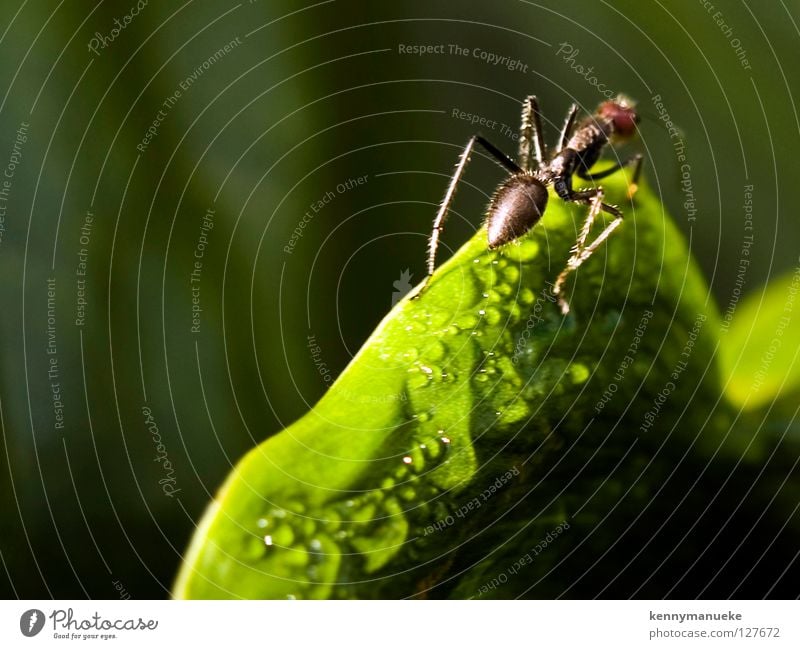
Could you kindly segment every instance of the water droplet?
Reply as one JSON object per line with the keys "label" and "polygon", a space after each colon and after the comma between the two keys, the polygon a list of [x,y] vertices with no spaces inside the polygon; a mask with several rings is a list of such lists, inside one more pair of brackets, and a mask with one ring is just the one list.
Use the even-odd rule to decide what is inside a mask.
{"label": "water droplet", "polygon": [[401,353],[401,360],[407,362],[412,362],[417,359],[419,353],[416,348],[411,348]]}
{"label": "water droplet", "polygon": [[539,245],[536,240],[529,238],[523,241],[517,240],[514,245],[507,246],[504,251],[507,258],[514,261],[523,262],[527,262],[531,261],[538,255],[539,249]]}
{"label": "water droplet", "polygon": [[299,501],[294,500],[287,503],[285,509],[289,512],[296,514],[303,514],[306,508],[304,504]]}
{"label": "water droplet", "polygon": [[413,459],[409,456],[404,456],[402,461],[406,464],[411,464],[413,461]]}
{"label": "water droplet", "polygon": [[384,503],[384,510],[386,515],[390,516],[394,516],[402,514],[403,510],[399,502],[396,498],[387,498]]}
{"label": "water droplet", "polygon": [[317,530],[317,522],[315,519],[307,518],[302,521],[301,528],[302,534],[307,538],[312,536]]}
{"label": "water droplet", "polygon": [[271,535],[265,535],[264,538],[264,542],[266,546],[272,546],[273,544],[273,539]]}
{"label": "water droplet", "polygon": [[583,384],[589,377],[590,373],[589,369],[586,365],[579,363],[572,363],[568,370],[574,384]]}
{"label": "water droplet", "polygon": [[257,522],[257,526],[262,529],[267,527],[269,523],[268,519],[263,518],[259,518]]}
{"label": "water droplet", "polygon": [[530,416],[530,411],[528,406],[525,401],[521,399],[517,399],[511,403],[508,407],[503,408],[498,423],[505,424],[511,424],[524,419]]}
{"label": "water droplet", "polygon": [[264,537],[256,536],[252,536],[246,541],[243,553],[243,558],[246,560],[255,561],[259,560],[263,557],[266,550]]}
{"label": "water droplet", "polygon": [[440,444],[437,444],[438,440],[430,440],[428,444],[420,445],[420,447],[423,451],[424,455],[426,459],[434,460],[440,456],[441,450]]}
{"label": "water droplet", "polygon": [[459,319],[460,320],[456,323],[459,328],[463,330],[468,330],[472,329],[477,325],[478,321],[477,317],[473,315],[468,314]]}
{"label": "water droplet", "polygon": [[281,560],[284,565],[296,568],[301,568],[307,566],[309,562],[309,555],[304,549],[296,548],[288,548],[287,551],[282,553]]}
{"label": "water droplet", "polygon": [[411,487],[407,487],[403,489],[399,492],[400,498],[407,502],[415,500],[417,495],[415,490]]}
{"label": "water droplet", "polygon": [[295,535],[290,525],[284,524],[273,530],[269,536],[273,544],[282,547],[289,547],[294,541]]}
{"label": "water droplet", "polygon": [[520,276],[519,269],[516,265],[510,265],[505,268],[503,272],[503,276],[507,282],[517,282]]}
{"label": "water droplet", "polygon": [[523,304],[527,305],[532,304],[535,300],[535,295],[530,288],[526,287],[520,290],[517,300]]}
{"label": "water droplet", "polygon": [[444,355],[445,355],[446,349],[445,345],[439,341],[437,341],[427,347],[424,351],[425,357],[433,361],[441,360]]}
{"label": "water droplet", "polygon": [[360,503],[360,506],[347,514],[350,514],[345,518],[352,523],[363,523],[372,520],[375,514],[375,505],[370,503]]}
{"label": "water droplet", "polygon": [[439,328],[449,324],[452,317],[452,311],[448,309],[435,309],[426,315],[428,316],[428,321],[429,325],[435,328]]}
{"label": "water droplet", "polygon": [[418,367],[413,367],[408,370],[410,375],[407,384],[410,389],[415,389],[422,388],[428,385],[430,381],[430,377],[422,372]]}
{"label": "water droplet", "polygon": [[486,320],[487,324],[491,325],[495,325],[499,323],[502,318],[502,314],[498,309],[493,307],[489,307],[486,311]]}

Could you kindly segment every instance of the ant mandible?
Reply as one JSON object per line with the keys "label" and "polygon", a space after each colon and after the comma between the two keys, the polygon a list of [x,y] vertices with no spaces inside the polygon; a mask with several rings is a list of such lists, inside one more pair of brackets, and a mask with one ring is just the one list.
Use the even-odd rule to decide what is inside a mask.
{"label": "ant mandible", "polygon": [[[642,166],[643,155],[637,154],[593,174],[590,170],[611,138],[623,140],[634,135],[639,118],[632,101],[623,96],[601,103],[594,114],[575,125],[579,107],[573,103],[560,134],[559,149],[551,158],[547,156],[538,102],[535,96],[529,96],[523,101],[518,158],[515,162],[482,136],[473,134],[463,151],[434,223],[430,238],[427,265],[428,274],[420,290],[424,290],[435,268],[435,258],[441,232],[457,187],[475,145],[480,144],[510,175],[496,190],[490,202],[486,217],[489,249],[494,249],[518,239],[532,228],[543,216],[548,200],[547,187],[551,185],[562,200],[586,204],[591,207],[565,267],[555,281],[552,293],[557,296],[562,313],[569,313],[569,305],[562,295],[564,283],[569,274],[585,262],[621,223],[624,216],[618,207],[603,202],[604,194],[602,187],[572,189],[572,178],[576,173],[582,180],[597,181],[631,165],[634,169],[628,196],[632,197],[636,189]],[[615,217],[588,246],[586,240],[596,217],[601,210]]]}

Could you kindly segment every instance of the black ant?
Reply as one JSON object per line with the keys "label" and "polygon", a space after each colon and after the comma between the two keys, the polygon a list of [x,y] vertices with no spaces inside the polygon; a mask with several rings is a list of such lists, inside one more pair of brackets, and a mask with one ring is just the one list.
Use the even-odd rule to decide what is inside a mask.
{"label": "black ant", "polygon": [[[623,96],[600,104],[594,114],[574,126],[579,107],[573,103],[561,132],[558,152],[548,158],[544,142],[540,111],[536,97],[529,96],[523,102],[517,163],[480,135],[472,136],[462,153],[434,223],[429,243],[428,274],[420,290],[424,289],[435,269],[435,256],[441,232],[458,184],[475,145],[480,144],[510,175],[496,190],[489,205],[486,217],[489,249],[494,249],[518,239],[534,226],[543,216],[548,200],[547,186],[552,185],[561,200],[588,204],[590,209],[566,266],[555,281],[552,293],[558,297],[562,313],[569,313],[569,305],[562,295],[563,285],[569,273],[577,269],[622,222],[623,215],[618,207],[603,202],[604,192],[601,187],[574,190],[571,183],[574,174],[587,181],[600,180],[625,167],[633,166],[634,170],[628,196],[632,197],[636,190],[643,158],[640,153],[593,174],[589,171],[599,158],[603,148],[611,138],[623,140],[634,135],[639,119],[633,103]],[[588,247],[586,240],[596,217],[601,210],[615,217]]]}

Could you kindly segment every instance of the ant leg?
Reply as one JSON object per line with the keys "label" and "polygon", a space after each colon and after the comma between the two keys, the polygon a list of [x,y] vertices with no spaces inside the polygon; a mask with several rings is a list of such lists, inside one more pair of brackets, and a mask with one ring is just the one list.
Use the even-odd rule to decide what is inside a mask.
{"label": "ant leg", "polygon": [[641,174],[643,163],[643,156],[640,154],[633,156],[633,161],[634,169],[631,181],[627,191],[627,196],[630,201],[638,190],[638,185]]}
{"label": "ant leg", "polygon": [[486,152],[490,154],[495,159],[493,160],[512,174],[518,174],[523,173],[523,169],[499,149],[481,135],[475,135],[472,139],[476,143],[482,146]]}
{"label": "ant leg", "polygon": [[586,169],[580,168],[575,173],[582,179],[591,181],[594,180],[599,180],[608,176],[616,172],[625,167],[634,166],[634,172],[633,177],[634,181],[638,180],[641,170],[643,158],[642,154],[635,154],[629,158],[620,162],[615,163],[610,167],[604,170],[590,174]]}
{"label": "ant leg", "polygon": [[577,104],[572,104],[572,105],[566,119],[560,135],[560,149],[564,149],[567,145],[573,129],[579,108]]}
{"label": "ant leg", "polygon": [[536,96],[532,95],[527,97],[523,102],[518,159],[519,166],[527,172],[533,171],[530,156],[532,143],[534,148],[536,167],[538,168],[542,166],[546,153],[544,141],[540,110]]}
{"label": "ant leg", "polygon": [[632,198],[638,188],[638,183],[641,173],[643,162],[643,154],[636,154],[621,162],[619,162],[604,170],[590,174],[588,170],[579,168],[576,173],[581,179],[592,181],[599,180],[608,176],[625,167],[632,166],[634,169],[631,182],[628,191],[628,198]]}
{"label": "ant leg", "polygon": [[[573,194],[573,200],[590,202],[590,209],[575,245],[572,250],[572,254],[565,267],[557,278],[552,291],[554,295],[558,296],[559,304],[564,315],[569,312],[569,305],[561,294],[562,288],[568,276],[593,254],[596,249],[601,245],[622,222],[623,218],[622,212],[614,206],[602,202],[604,194],[602,189],[584,190]],[[597,216],[601,210],[613,215],[614,219],[595,239],[589,246],[585,245],[586,239]]]}
{"label": "ant leg", "polygon": [[[586,189],[571,192],[568,200],[575,202],[584,203],[590,206],[590,211],[585,220],[575,244],[573,248],[573,253],[579,252],[584,249],[586,240],[596,217],[600,210],[606,211],[616,217],[622,218],[622,213],[614,206],[602,202],[604,195],[604,191],[601,187],[600,188]],[[599,203],[599,207],[593,212],[596,203]]]}
{"label": "ant leg", "polygon": [[602,190],[598,188],[572,192],[569,200],[576,202],[587,202],[590,206],[590,210],[574,245],[571,251],[571,255],[565,267],[558,276],[553,286],[552,293],[557,297],[563,315],[569,314],[569,306],[565,298],[561,294],[563,286],[570,272],[579,265],[577,261],[584,248],[584,244],[599,209],[599,203],[602,198]]}
{"label": "ant leg", "polygon": [[429,250],[427,262],[427,276],[418,290],[412,295],[412,299],[418,297],[427,285],[435,269],[435,257],[441,233],[459,182],[476,144],[480,144],[495,160],[499,164],[512,174],[522,173],[522,169],[496,147],[480,135],[474,135],[470,139],[462,152],[453,175],[438,212],[434,220],[433,226],[429,241]]}

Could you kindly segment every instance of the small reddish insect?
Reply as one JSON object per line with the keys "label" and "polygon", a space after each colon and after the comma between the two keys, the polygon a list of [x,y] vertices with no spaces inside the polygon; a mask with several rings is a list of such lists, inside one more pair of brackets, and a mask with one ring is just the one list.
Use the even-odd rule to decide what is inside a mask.
{"label": "small reddish insect", "polygon": [[[486,218],[489,248],[494,249],[518,239],[530,230],[543,217],[548,201],[547,187],[552,185],[561,200],[588,204],[589,211],[567,264],[556,280],[553,289],[564,315],[569,312],[569,304],[563,296],[563,286],[568,275],[586,261],[622,222],[623,215],[618,207],[603,202],[604,194],[602,187],[573,189],[572,181],[574,174],[586,181],[600,180],[626,167],[634,167],[629,196],[635,193],[644,158],[639,153],[592,174],[589,170],[598,160],[604,147],[611,140],[626,140],[635,134],[639,118],[632,101],[623,96],[601,103],[595,112],[576,125],[578,106],[573,103],[561,132],[558,150],[549,157],[544,142],[540,111],[536,97],[528,96],[523,103],[518,155],[516,162],[480,135],[472,136],[463,151],[434,223],[430,239],[427,267],[428,275],[422,288],[427,284],[435,268],[435,257],[441,233],[459,182],[476,144],[480,146],[510,173],[509,177],[499,185],[488,207]],[[600,210],[615,217],[588,246],[586,240]]]}

